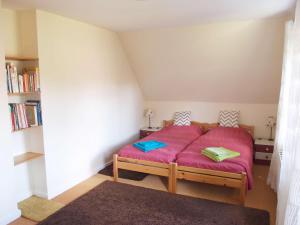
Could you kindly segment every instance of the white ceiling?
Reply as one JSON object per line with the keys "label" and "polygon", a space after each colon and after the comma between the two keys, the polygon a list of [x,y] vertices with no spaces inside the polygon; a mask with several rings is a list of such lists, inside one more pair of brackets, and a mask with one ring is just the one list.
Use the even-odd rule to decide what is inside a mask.
{"label": "white ceiling", "polygon": [[283,15],[293,11],[296,0],[2,0],[4,7],[18,9],[40,9],[101,26],[117,31],[122,31],[142,29],[162,27],[170,27],[184,25],[190,25],[217,21],[254,19],[265,18]]}

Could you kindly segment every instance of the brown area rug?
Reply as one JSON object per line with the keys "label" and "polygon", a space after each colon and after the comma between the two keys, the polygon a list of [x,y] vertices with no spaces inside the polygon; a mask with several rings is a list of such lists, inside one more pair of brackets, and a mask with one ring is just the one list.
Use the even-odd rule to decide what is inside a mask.
{"label": "brown area rug", "polygon": [[[121,178],[133,180],[138,181],[142,181],[148,174],[143,173],[139,172],[132,171],[121,169],[119,169],[119,177]],[[113,164],[110,164],[103,169],[98,172],[100,174],[102,174],[108,176],[113,176]]]}
{"label": "brown area rug", "polygon": [[115,225],[119,224],[126,225],[269,225],[269,213],[265,211],[234,205],[205,200],[149,189],[108,181],[106,181],[78,199],[63,208],[39,224],[42,225]]}

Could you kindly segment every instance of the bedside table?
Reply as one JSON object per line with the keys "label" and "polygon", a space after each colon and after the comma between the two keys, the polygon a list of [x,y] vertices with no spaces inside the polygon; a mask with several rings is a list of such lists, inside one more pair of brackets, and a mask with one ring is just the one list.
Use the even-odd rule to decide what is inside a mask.
{"label": "bedside table", "polygon": [[140,139],[144,138],[155,132],[156,132],[162,129],[161,127],[157,127],[147,128],[148,127],[140,129]]}
{"label": "bedside table", "polygon": [[254,148],[254,162],[257,164],[270,165],[271,160],[274,147],[274,141],[271,141],[267,139],[255,139]]}

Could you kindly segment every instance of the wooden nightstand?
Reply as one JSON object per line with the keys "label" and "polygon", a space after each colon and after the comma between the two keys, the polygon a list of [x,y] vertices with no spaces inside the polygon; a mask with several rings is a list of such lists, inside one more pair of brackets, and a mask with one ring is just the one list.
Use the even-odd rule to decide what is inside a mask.
{"label": "wooden nightstand", "polygon": [[258,164],[270,165],[271,160],[274,146],[274,141],[271,141],[267,139],[255,139],[254,154],[254,161],[257,165]]}
{"label": "wooden nightstand", "polygon": [[156,132],[162,129],[161,127],[154,127],[152,128],[144,128],[140,129],[140,139],[144,138],[155,132]]}

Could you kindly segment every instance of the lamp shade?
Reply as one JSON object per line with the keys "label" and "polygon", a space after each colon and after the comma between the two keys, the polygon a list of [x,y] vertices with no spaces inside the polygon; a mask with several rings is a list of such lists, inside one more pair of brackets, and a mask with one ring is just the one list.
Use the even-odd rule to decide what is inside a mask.
{"label": "lamp shade", "polygon": [[151,110],[153,109],[146,109],[145,112],[145,117],[153,117],[154,115],[153,111]]}
{"label": "lamp shade", "polygon": [[266,126],[269,127],[275,127],[276,123],[276,118],[273,116],[268,116],[266,122]]}

